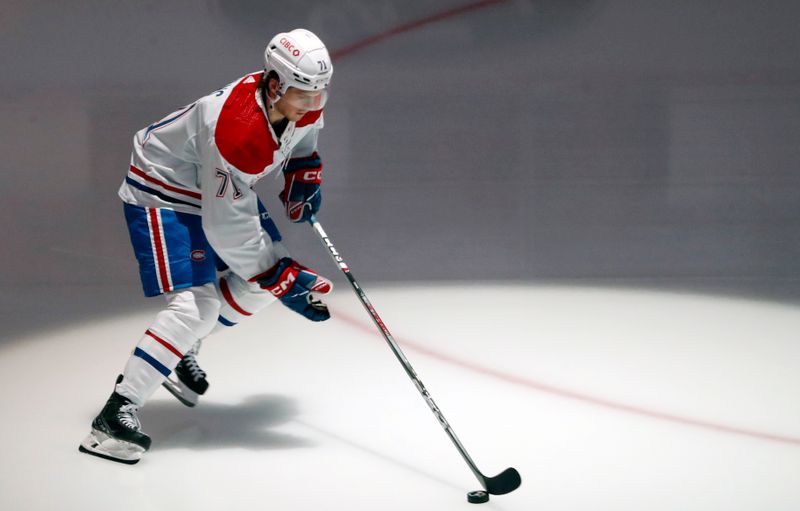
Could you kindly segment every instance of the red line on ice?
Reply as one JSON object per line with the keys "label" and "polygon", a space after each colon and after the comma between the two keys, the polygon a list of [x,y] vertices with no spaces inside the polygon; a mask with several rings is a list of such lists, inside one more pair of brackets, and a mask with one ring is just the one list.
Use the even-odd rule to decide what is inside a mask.
{"label": "red line on ice", "polygon": [[[574,400],[619,411],[705,429],[794,445],[800,445],[800,438],[786,436],[750,430],[677,415],[627,404],[562,388],[488,368],[435,351],[421,345],[404,339],[401,343],[403,347],[455,366],[501,380],[519,386]],[[356,42],[334,51],[331,56],[335,59],[339,59],[392,37],[404,33],[463,14],[505,2],[508,0],[480,0],[406,23]],[[360,330],[377,333],[373,327],[337,311],[335,317]]]}
{"label": "red line on ice", "polygon": [[[433,350],[421,344],[404,339],[395,338],[402,347],[428,356],[439,361],[522,387],[606,408],[699,428],[788,444],[800,446],[800,438],[750,430],[733,426],[687,417],[619,402],[600,397],[578,392],[482,366],[466,360],[460,359],[451,355]],[[350,326],[366,333],[379,334],[374,325],[359,321],[337,310],[333,317],[341,320]]]}
{"label": "red line on ice", "polygon": [[482,0],[456,7],[416,20],[406,23],[363,39],[332,52],[331,56],[333,60],[339,59],[358,51],[400,34],[406,33],[432,23],[440,22],[457,16],[463,14],[488,7],[498,4],[507,2],[509,0]]}

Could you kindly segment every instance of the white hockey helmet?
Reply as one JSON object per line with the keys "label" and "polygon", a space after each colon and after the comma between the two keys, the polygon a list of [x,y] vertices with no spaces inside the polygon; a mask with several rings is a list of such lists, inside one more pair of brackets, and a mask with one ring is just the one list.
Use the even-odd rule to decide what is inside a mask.
{"label": "white hockey helmet", "polygon": [[273,71],[277,74],[279,82],[278,96],[283,97],[289,87],[294,87],[301,90],[320,93],[314,95],[315,108],[322,108],[327,98],[327,89],[333,72],[333,68],[329,54],[323,42],[313,33],[305,29],[295,29],[289,32],[280,33],[273,37],[266,48],[264,54],[264,66],[267,73]]}

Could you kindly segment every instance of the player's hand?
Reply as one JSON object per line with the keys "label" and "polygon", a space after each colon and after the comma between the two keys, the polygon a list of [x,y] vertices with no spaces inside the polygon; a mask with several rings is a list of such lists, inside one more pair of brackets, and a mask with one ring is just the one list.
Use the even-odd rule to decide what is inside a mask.
{"label": "player's hand", "polygon": [[284,173],[285,182],[284,189],[278,196],[284,205],[287,216],[293,222],[299,222],[308,221],[312,215],[319,211],[321,204],[321,174],[323,167],[318,153],[314,152],[311,156],[290,159]]}
{"label": "player's hand", "polygon": [[320,301],[313,298],[312,292],[322,295],[329,293],[332,289],[332,283],[312,270],[298,263],[289,257],[281,259],[275,266],[266,272],[250,279],[258,283],[260,287],[267,290],[279,299],[284,305],[312,321],[323,321],[330,318],[330,314],[326,305]]}

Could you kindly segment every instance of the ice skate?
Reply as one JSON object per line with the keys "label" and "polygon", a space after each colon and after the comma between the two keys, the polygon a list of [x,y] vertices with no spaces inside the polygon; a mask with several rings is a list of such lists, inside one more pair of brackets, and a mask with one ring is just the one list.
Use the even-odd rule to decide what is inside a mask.
{"label": "ice skate", "polygon": [[200,342],[196,346],[187,352],[176,367],[172,375],[166,378],[162,385],[182,403],[190,408],[196,406],[199,401],[199,397],[207,391],[209,384],[206,378],[206,373],[199,366],[195,357],[199,351]]}
{"label": "ice skate", "polygon": [[114,461],[129,464],[136,464],[151,445],[151,438],[141,431],[141,425],[137,416],[138,406],[117,392],[113,392],[102,410],[92,423],[92,431],[81,443],[79,447],[80,451]]}

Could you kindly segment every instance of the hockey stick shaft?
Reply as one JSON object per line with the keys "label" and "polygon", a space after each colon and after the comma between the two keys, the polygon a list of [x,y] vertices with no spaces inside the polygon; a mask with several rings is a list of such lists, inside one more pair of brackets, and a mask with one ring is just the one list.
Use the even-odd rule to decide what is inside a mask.
{"label": "hockey stick shaft", "polygon": [[444,430],[482,486],[488,491],[487,479],[479,470],[425,387],[398,344],[393,337],[362,289],[353,276],[347,264],[336,249],[318,221],[312,215],[311,224],[323,244],[337,265],[344,274],[362,304],[380,331],[394,354],[424,399]]}

